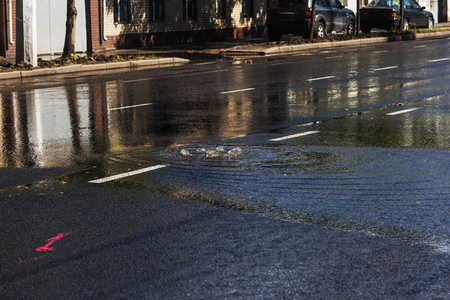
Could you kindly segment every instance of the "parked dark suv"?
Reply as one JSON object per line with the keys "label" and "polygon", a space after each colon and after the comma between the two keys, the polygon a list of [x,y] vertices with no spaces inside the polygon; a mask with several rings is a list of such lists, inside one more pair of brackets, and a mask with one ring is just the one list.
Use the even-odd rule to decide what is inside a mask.
{"label": "parked dark suv", "polygon": [[[285,33],[298,34],[307,37],[309,30],[312,7],[312,0],[270,0],[267,11],[267,19],[266,23],[269,39],[272,41],[277,41],[281,39],[281,35]],[[352,10],[347,9],[337,0],[316,0],[315,36],[320,37],[324,37],[327,33],[338,32],[343,32],[349,34],[355,34],[355,15]]]}
{"label": "parked dark suv", "polygon": [[[361,20],[360,22],[362,31],[366,33],[370,32],[371,28],[378,28],[390,30],[398,27],[400,23],[400,17],[399,0],[374,0],[365,7],[361,8],[360,12]],[[404,0],[404,15],[403,30],[409,30],[411,24],[417,27],[427,27],[431,30],[434,26],[434,18],[432,13],[428,11],[425,11],[425,7],[421,7],[415,0]]]}

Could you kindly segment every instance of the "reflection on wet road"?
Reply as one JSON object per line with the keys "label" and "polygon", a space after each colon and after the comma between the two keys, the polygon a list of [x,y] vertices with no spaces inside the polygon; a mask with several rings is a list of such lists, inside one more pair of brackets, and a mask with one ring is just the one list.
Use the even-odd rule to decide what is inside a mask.
{"label": "reflection on wet road", "polygon": [[[338,229],[363,231],[413,242],[424,241],[448,251],[450,180],[448,171],[450,142],[448,134],[450,127],[449,61],[442,59],[437,67],[438,55],[450,56],[448,41],[439,41],[447,52],[426,49],[427,60],[415,50],[398,47],[389,50],[340,53],[337,60],[299,57],[286,61],[271,58],[217,63],[214,68],[191,70],[172,70],[164,76],[155,76],[153,72],[124,80],[96,80],[63,86],[7,91],[0,93],[0,119],[3,125],[0,134],[0,167],[96,166],[89,181],[143,169],[152,173],[122,179],[160,186],[160,192],[174,196],[205,200],[226,207]],[[163,165],[167,167],[156,170],[151,165]]]}
{"label": "reflection on wet road", "polygon": [[[436,133],[431,116],[448,115],[450,98],[420,102],[425,107],[420,115],[396,115],[384,120],[385,124],[373,124],[374,120],[381,123],[390,109],[379,110],[364,114],[326,121],[311,125],[319,133],[294,139],[272,142],[271,136],[283,134],[288,130],[299,130],[295,127],[274,132],[260,134],[257,138],[258,144],[246,143],[250,136],[228,141],[221,146],[213,145],[200,145],[189,147],[176,147],[153,153],[150,157],[170,166],[152,176],[151,182],[160,184],[164,192],[174,196],[208,201],[217,205],[278,218],[293,220],[331,228],[362,231],[410,242],[424,242],[435,245],[447,253],[450,228],[447,210],[450,197],[450,180],[448,151],[450,142],[445,132]],[[126,161],[144,164],[150,155],[145,151],[126,156]],[[433,131],[433,138],[425,139],[421,130],[411,125],[425,121],[429,122],[426,127]],[[239,156],[226,154],[239,147]],[[144,177],[135,179],[143,184],[149,179]],[[399,130],[407,133],[398,136]]]}

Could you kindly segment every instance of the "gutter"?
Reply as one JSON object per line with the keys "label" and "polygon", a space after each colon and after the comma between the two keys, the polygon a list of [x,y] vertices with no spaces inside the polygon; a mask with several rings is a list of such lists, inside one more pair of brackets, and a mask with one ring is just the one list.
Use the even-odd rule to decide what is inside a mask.
{"label": "gutter", "polygon": [[108,40],[106,36],[105,24],[106,22],[105,18],[106,10],[106,0],[103,0],[102,3],[102,37],[104,41],[106,41]]}
{"label": "gutter", "polygon": [[9,41],[12,46],[15,42],[14,41],[13,32],[12,9],[12,0],[9,0],[9,32],[10,38],[9,36]]}

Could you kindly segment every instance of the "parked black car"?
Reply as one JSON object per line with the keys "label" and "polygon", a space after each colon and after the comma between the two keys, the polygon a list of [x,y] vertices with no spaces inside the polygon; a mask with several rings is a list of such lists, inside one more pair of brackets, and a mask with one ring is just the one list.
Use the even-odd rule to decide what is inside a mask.
{"label": "parked black car", "polygon": [[[277,41],[281,39],[282,34],[286,33],[302,35],[306,37],[309,31],[312,7],[312,0],[270,0],[267,11],[267,19],[266,23],[269,39],[273,41]],[[315,36],[320,37],[324,37],[327,33],[338,32],[343,32],[349,34],[355,34],[355,15],[352,10],[347,9],[337,0],[316,0]]]}
{"label": "parked black car", "polygon": [[[399,0],[374,0],[367,6],[360,9],[360,20],[361,30],[366,33],[369,33],[372,28],[377,28],[390,30],[398,27],[400,23]],[[403,29],[408,30],[412,24],[417,27],[427,27],[431,29],[434,27],[434,19],[431,12],[425,11],[425,7],[421,7],[415,0],[404,0],[404,22]]]}

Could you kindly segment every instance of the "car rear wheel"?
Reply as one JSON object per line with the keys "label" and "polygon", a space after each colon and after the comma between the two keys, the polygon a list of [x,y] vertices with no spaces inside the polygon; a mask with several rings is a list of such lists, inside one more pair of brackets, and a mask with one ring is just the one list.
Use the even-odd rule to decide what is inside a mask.
{"label": "car rear wheel", "polygon": [[325,26],[323,22],[319,22],[317,26],[316,33],[316,37],[321,38],[325,37],[326,35],[326,30]]}
{"label": "car rear wheel", "polygon": [[428,29],[433,29],[434,27],[434,22],[433,18],[429,17],[428,22]]}
{"label": "car rear wheel", "polygon": [[282,33],[281,33],[277,31],[268,29],[268,36],[270,41],[279,41],[281,39]]}
{"label": "car rear wheel", "polygon": [[346,33],[348,35],[354,35],[355,33],[355,25],[353,21],[351,21],[347,24]]}

